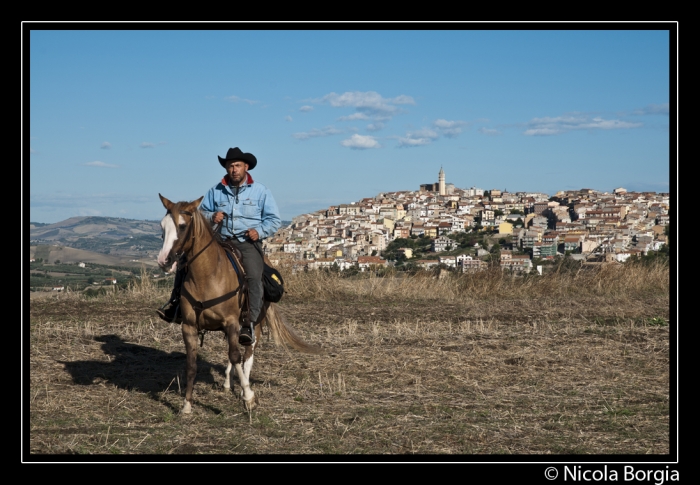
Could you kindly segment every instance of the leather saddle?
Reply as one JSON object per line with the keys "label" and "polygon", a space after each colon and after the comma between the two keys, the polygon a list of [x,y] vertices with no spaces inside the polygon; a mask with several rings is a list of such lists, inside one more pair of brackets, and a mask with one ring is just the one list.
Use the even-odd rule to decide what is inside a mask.
{"label": "leather saddle", "polygon": [[217,233],[217,240],[221,247],[225,250],[237,273],[239,282],[241,285],[245,284],[246,278],[245,270],[242,264],[242,252],[234,245],[230,239],[225,239]]}

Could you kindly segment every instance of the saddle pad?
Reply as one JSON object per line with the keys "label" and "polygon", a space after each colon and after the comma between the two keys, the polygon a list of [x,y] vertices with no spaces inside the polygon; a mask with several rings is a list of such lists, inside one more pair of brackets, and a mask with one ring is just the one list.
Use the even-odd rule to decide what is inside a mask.
{"label": "saddle pad", "polygon": [[233,255],[230,251],[226,250],[225,252],[227,256],[238,276],[239,280],[241,279],[241,272],[239,269],[239,265]]}

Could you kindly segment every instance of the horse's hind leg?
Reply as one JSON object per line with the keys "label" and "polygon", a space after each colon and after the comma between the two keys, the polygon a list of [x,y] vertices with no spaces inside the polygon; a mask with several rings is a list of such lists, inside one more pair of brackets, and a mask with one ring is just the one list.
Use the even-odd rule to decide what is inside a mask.
{"label": "horse's hind leg", "polygon": [[197,331],[193,326],[182,323],[182,332],[186,350],[186,391],[184,404],[180,413],[187,414],[191,413],[191,408],[194,382],[197,370],[197,364],[196,360],[198,337]]}
{"label": "horse's hind leg", "polygon": [[245,403],[247,409],[252,410],[256,405],[255,396],[250,386],[250,373],[253,366],[255,342],[251,345],[246,347],[241,364],[237,364],[236,367],[242,387],[242,393]]}
{"label": "horse's hind leg", "polygon": [[[249,382],[248,375],[244,372],[240,352],[238,345],[238,333],[229,328],[227,332],[229,347],[229,365],[227,368],[227,380],[229,377],[229,371],[232,364],[235,367],[241,387],[241,394],[247,409],[252,409],[255,405],[255,397]],[[246,349],[246,354],[249,352]]]}
{"label": "horse's hind leg", "polygon": [[[260,341],[262,338],[262,333],[260,329],[262,325],[261,321],[264,319],[268,304],[267,302],[262,311],[261,311],[255,326],[255,344],[246,346],[246,350],[243,356],[243,372],[246,378],[250,381],[250,370],[253,366],[253,348],[259,345]],[[233,366],[230,359],[227,367],[226,365],[226,380],[224,380],[224,389],[231,389],[231,370]],[[250,364],[248,361],[250,358]]]}
{"label": "horse's hind leg", "polygon": [[248,381],[250,380],[250,373],[252,369],[254,357],[254,347],[258,344],[253,344],[246,347],[242,360],[242,364],[243,372],[245,376]]}

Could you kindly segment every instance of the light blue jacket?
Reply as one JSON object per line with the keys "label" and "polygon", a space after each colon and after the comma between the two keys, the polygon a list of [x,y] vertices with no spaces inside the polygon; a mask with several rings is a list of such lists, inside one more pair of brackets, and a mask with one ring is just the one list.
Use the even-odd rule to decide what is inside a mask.
{"label": "light blue jacket", "polygon": [[270,191],[263,184],[254,182],[251,176],[247,173],[247,181],[238,188],[231,186],[227,175],[206,193],[200,205],[199,209],[210,222],[215,212],[223,212],[225,216],[222,222],[221,232],[222,236],[235,236],[240,242],[245,240],[245,232],[250,229],[255,229],[258,233],[261,240],[271,236],[281,227],[281,220],[277,205]]}

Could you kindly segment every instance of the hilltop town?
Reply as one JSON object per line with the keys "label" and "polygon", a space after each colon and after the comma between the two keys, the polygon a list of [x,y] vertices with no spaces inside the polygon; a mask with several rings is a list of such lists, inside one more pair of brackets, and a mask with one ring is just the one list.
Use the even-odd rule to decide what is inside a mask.
{"label": "hilltop town", "polygon": [[[499,243],[498,265],[516,272],[530,272],[535,260],[547,261],[566,254],[575,259],[624,262],[632,256],[659,250],[667,241],[665,229],[669,222],[669,193],[631,192],[619,187],[610,193],[587,189],[560,191],[553,196],[534,192],[512,192],[476,188],[460,189],[445,181],[445,172],[441,167],[437,183],[423,184],[415,191],[386,192],[354,202],[331,206],[325,209],[295,217],[290,225],[281,229],[265,242],[265,250],[274,265],[288,260],[295,270],[328,268],[364,270],[411,263],[416,267],[427,268],[441,264],[459,271],[485,270],[494,253],[463,236],[489,233]],[[409,244],[397,248],[397,243],[419,240],[429,245],[429,255],[419,260]],[[460,247],[470,249],[453,254]]]}

